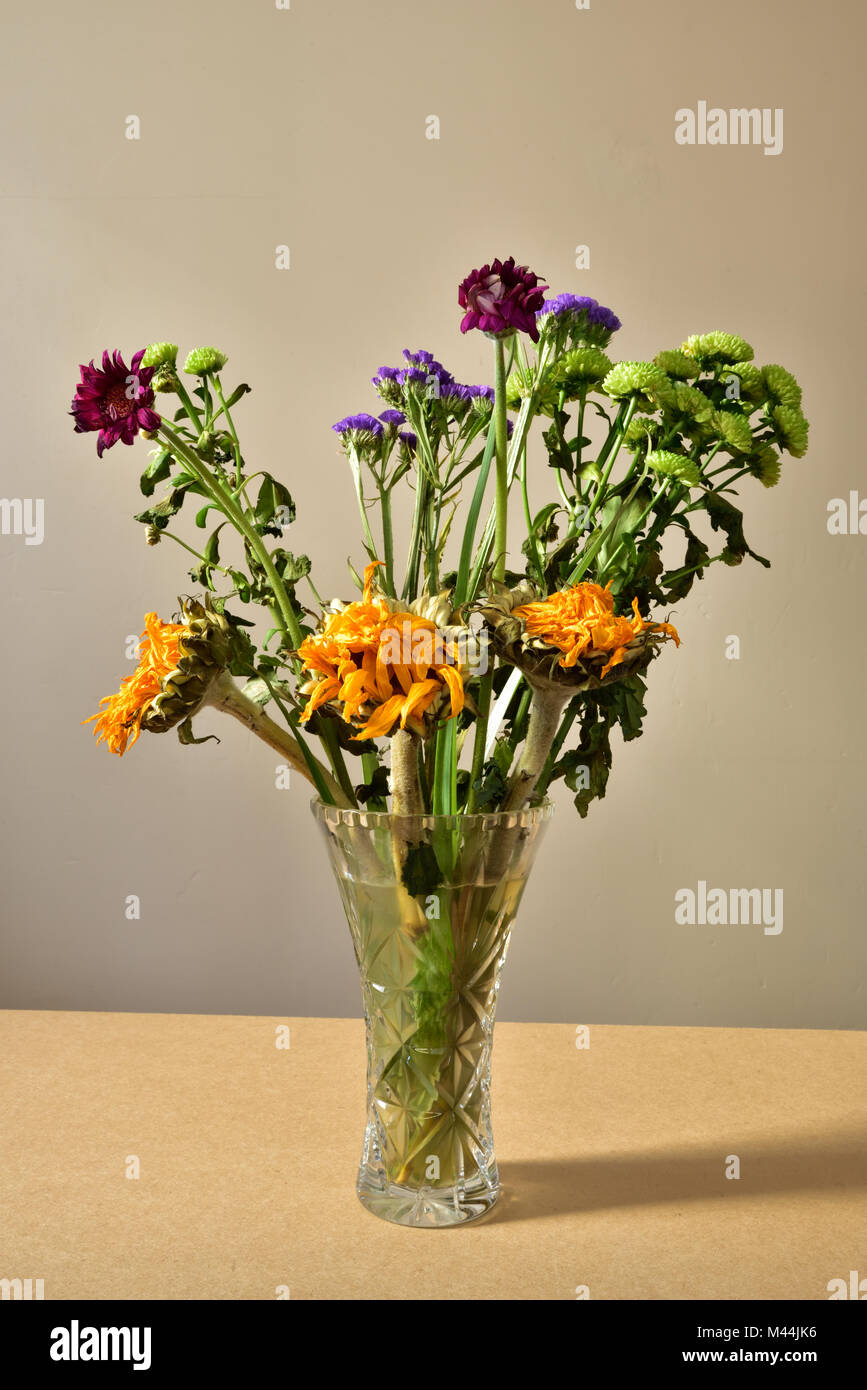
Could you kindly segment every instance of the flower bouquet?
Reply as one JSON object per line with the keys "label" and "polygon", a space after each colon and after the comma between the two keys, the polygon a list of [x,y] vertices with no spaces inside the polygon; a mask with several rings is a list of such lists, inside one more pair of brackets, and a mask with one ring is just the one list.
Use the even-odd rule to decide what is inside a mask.
{"label": "flower bouquet", "polygon": [[[142,434],[155,445],[139,481],[148,505],[138,515],[150,546],[171,540],[193,558],[189,576],[199,596],[181,598],[173,621],[146,614],[138,667],[93,717],[97,738],[120,756],[146,733],[177,729],[182,744],[202,743],[192,721],[208,705],[240,720],[315,790],[313,806],[342,896],[360,968],[367,1028],[369,1111],[357,1191],[371,1212],[403,1224],[441,1226],[483,1215],[499,1195],[488,1094],[492,1035],[500,975],[523,888],[552,809],[548,790],[564,780],[582,817],[607,788],[615,729],[628,741],[641,734],[648,669],[665,644],[680,642],[668,616],[712,564],[769,563],[748,546],[733,486],[749,478],[771,488],[780,477],[781,454],[804,455],[808,430],[797,382],[781,365],[756,366],[752,347],[730,332],[700,333],[649,361],[615,361],[608,353],[620,319],[594,299],[569,293],[548,299],[537,276],[510,258],[475,269],[458,287],[462,332],[483,332],[493,344],[493,385],[461,385],[429,351],[404,351],[400,365],[380,367],[371,380],[382,410],[349,415],[334,426],[357,498],[364,560],[350,569],[357,596],[325,603],[314,585],[310,560],[282,544],[296,511],[285,482],[245,460],[236,422],[248,385],[224,386],[225,354],[211,347],[191,350],[181,371],[175,344],[155,342],[125,363],[119,352],[83,367],[72,408],[77,432],[98,432],[97,454]],[[399,546],[391,517],[398,488],[412,490],[411,527]],[[520,557],[506,553],[510,505],[524,522]],[[180,535],[176,525],[189,501],[196,505],[195,527]],[[245,616],[259,607],[267,619],[263,630]]]}

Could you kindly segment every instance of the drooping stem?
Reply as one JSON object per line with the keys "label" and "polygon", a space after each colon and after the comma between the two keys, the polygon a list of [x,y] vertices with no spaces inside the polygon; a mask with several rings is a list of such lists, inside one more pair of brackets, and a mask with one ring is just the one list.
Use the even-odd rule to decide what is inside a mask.
{"label": "drooping stem", "polygon": [[[270,747],[284,757],[292,770],[298,772],[315,786],[315,782],[298,742],[290,732],[279,725],[237,687],[229,673],[224,671],[214,681],[204,703],[234,717]],[[338,806],[348,807],[350,803],[335,780],[325,767],[318,764],[317,773]]]}
{"label": "drooping stem", "polygon": [[543,689],[534,688],[525,745],[515,773],[510,784],[503,809],[514,811],[520,810],[533,795],[558,730],[562,710],[570,694],[569,687],[555,687]]}

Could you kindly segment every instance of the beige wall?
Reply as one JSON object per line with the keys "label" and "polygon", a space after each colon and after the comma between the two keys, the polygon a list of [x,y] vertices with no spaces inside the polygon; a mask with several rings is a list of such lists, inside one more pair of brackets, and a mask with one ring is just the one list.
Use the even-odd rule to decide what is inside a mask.
{"label": "beige wall", "polygon": [[[19,1007],[354,1015],[360,1006],[349,939],[302,788],[275,790],[272,755],[233,725],[201,748],[147,736],[123,762],[98,749],[78,723],[130,668],[123,645],[150,607],[169,613],[185,583],[182,551],[143,545],[136,480],[148,447],[116,448],[101,461],[65,416],[79,361],[117,345],[128,352],[154,338],[217,344],[232,355],[227,376],[255,385],[239,414],[248,458],[269,465],[294,491],[300,517],[289,544],[312,555],[321,590],[346,593],[344,556],[361,558],[350,486],[328,426],[340,415],[376,404],[367,378],[406,347],[429,346],[464,380],[489,380],[487,343],[460,337],[455,285],[470,268],[499,253],[528,261],[554,288],[594,294],[623,318],[618,354],[640,358],[709,328],[738,332],[800,376],[813,432],[808,458],[788,463],[778,489],[743,486],[748,538],[774,567],[715,568],[674,616],[684,641],[653,666],[647,735],[617,756],[608,797],[581,823],[564,796],[526,897],[502,994],[502,1017],[544,1020],[863,1027],[864,1023],[864,588],[867,536],[829,536],[827,501],[867,486],[859,437],[863,392],[863,8],[853,1],[733,0],[722,6],[675,0],[596,0],[582,13],[568,0],[360,4],[214,0],[133,7],[50,3],[5,8],[1,91],[5,133],[2,177],[3,495],[45,499],[45,543],[0,535],[3,588],[3,927],[0,936],[0,1005]],[[784,153],[772,158],[752,147],[678,147],[673,112],[698,103],[784,109]],[[702,879],[719,886],[783,888],[785,928],[676,926],[673,893]],[[141,921],[124,920],[126,895],[141,896]],[[273,268],[278,243],[291,246],[291,271]],[[574,269],[576,244],[590,245],[591,270]],[[124,138],[129,114],[141,118],[141,140]],[[440,117],[441,139],[425,139],[425,117]],[[741,660],[725,659],[730,634],[740,636]],[[533,485],[541,503],[548,477],[541,461]]]}

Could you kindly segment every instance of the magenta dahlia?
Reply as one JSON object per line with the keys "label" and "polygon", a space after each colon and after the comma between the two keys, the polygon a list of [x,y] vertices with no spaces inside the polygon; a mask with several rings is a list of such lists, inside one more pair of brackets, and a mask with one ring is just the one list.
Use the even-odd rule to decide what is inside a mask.
{"label": "magenta dahlia", "polygon": [[514,257],[502,262],[498,259],[472,272],[459,286],[459,306],[467,311],[461,323],[461,331],[465,333],[476,328],[494,336],[507,335],[517,330],[528,333],[533,341],[538,341],[539,334],[536,322],[536,313],[542,306],[547,285],[541,285],[537,276],[525,266],[515,266]]}
{"label": "magenta dahlia", "polygon": [[75,420],[75,432],[99,431],[96,451],[101,458],[104,451],[120,441],[129,446],[140,429],[152,431],[158,428],[162,419],[153,409],[154,393],[150,385],[155,367],[140,367],[144,353],[144,349],[135,353],[128,368],[119,352],[110,355],[107,351],[103,352],[101,369],[94,366],[93,359],[89,365],[80,364],[81,380],[76,389],[70,412]]}

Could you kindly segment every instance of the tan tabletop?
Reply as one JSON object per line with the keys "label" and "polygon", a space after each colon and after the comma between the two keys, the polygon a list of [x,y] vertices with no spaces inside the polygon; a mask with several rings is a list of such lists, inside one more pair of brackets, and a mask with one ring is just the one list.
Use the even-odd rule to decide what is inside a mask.
{"label": "tan tabletop", "polygon": [[[44,1298],[273,1299],[288,1288],[291,1299],[573,1299],[582,1285],[595,1300],[745,1298],[827,1299],[829,1280],[867,1274],[864,1125],[867,1033],[818,1031],[592,1026],[587,1049],[577,1049],[575,1029],[567,1025],[497,1024],[494,1054],[493,1121],[505,1194],[489,1218],[448,1231],[410,1230],[385,1224],[362,1209],[353,1191],[364,1122],[363,1024],[352,1020],[33,1012],[0,1012],[0,1278],[44,1279]],[[279,1025],[290,1025],[289,1048],[277,1047]]]}

